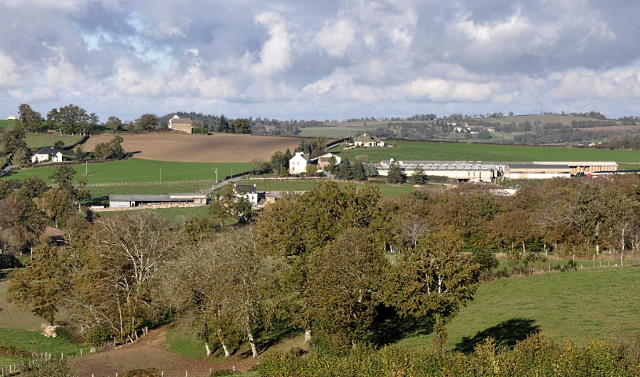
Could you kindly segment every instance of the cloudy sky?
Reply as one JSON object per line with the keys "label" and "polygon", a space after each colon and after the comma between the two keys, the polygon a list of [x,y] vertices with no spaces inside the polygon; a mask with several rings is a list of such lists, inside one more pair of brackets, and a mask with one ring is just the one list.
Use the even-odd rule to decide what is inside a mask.
{"label": "cloudy sky", "polygon": [[113,114],[131,120],[146,112],[161,114],[182,110],[242,117],[337,119],[365,116],[407,116],[415,113],[468,114],[495,112],[537,113],[542,111],[601,111],[609,116],[640,115],[640,2],[633,0],[450,0],[278,0],[0,0],[0,115],[15,114],[20,103],[29,103],[44,115],[52,108],[74,103],[105,118]]}

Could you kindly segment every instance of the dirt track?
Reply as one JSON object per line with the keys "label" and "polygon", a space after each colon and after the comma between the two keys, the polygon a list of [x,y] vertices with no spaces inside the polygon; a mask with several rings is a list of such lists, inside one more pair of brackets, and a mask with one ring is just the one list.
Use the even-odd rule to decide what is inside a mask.
{"label": "dirt track", "polygon": [[188,376],[193,377],[210,376],[210,371],[223,370],[229,370],[234,367],[239,371],[246,371],[256,364],[256,360],[250,358],[244,359],[235,356],[223,363],[212,363],[205,358],[197,360],[191,359],[159,348],[160,344],[164,341],[165,333],[164,329],[152,331],[137,343],[124,346],[118,349],[83,356],[70,359],[70,364],[77,377],[114,377],[117,373],[121,375],[132,369],[145,368],[155,368],[164,373],[164,377],[184,377],[188,370]]}
{"label": "dirt track", "polygon": [[[173,132],[158,132],[142,134],[119,134],[124,138],[123,147],[126,152],[140,152],[134,154],[134,158],[165,161],[190,162],[251,162],[255,159],[268,161],[276,150],[284,152],[288,147],[292,153],[301,141],[297,138],[228,134],[201,135],[197,134],[185,134]],[[97,143],[108,142],[113,138],[113,134],[92,135],[82,147],[85,151],[93,151]]]}

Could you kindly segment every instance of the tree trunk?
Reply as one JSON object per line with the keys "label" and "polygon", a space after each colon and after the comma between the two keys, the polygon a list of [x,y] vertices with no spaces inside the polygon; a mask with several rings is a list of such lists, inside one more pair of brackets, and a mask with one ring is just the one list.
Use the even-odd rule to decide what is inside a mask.
{"label": "tree trunk", "polygon": [[305,343],[309,343],[311,340],[312,332],[310,327],[309,327],[305,329]]}
{"label": "tree trunk", "polygon": [[228,348],[224,342],[221,342],[222,347],[225,355],[225,357],[229,357],[231,355],[228,349]]}
{"label": "tree trunk", "polygon": [[205,342],[206,355],[208,356],[211,355],[211,350],[208,342]]}
{"label": "tree trunk", "polygon": [[255,358],[259,355],[258,354],[255,342],[252,334],[250,330],[248,330],[247,333],[252,352],[252,357]]}

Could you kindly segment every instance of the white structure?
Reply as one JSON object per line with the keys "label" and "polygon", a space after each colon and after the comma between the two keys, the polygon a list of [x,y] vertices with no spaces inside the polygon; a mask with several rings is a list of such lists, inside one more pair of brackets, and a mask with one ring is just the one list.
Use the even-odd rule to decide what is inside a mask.
{"label": "white structure", "polygon": [[37,153],[33,155],[31,159],[32,163],[49,162],[49,161],[54,162],[62,162],[63,158],[62,153],[52,148],[41,148]]}
{"label": "white structure", "polygon": [[340,164],[342,161],[341,157],[338,156],[331,153],[327,153],[317,158],[318,168],[320,170],[325,170],[325,168],[331,165],[332,158],[333,158],[336,166]]}
{"label": "white structure", "polygon": [[193,127],[192,122],[190,118],[181,118],[174,114],[174,117],[169,120],[168,128],[177,131],[179,131],[191,134],[193,131]]}
{"label": "white structure", "polygon": [[17,120],[18,118],[17,116],[13,115],[9,115],[7,118],[7,120]]}
{"label": "white structure", "polygon": [[294,175],[299,174],[306,173],[306,167],[309,161],[308,156],[301,152],[296,152],[295,156],[292,157],[289,161],[289,173]]}
{"label": "white structure", "polygon": [[376,137],[371,135],[367,132],[364,132],[364,133],[357,137],[354,141],[354,145],[357,147],[384,147],[385,143]]}
{"label": "white structure", "polygon": [[237,183],[234,187],[234,191],[237,198],[245,198],[249,201],[252,206],[257,206],[259,201],[259,194],[256,188],[256,184],[248,185],[237,185]]}
{"label": "white structure", "polygon": [[392,159],[388,161],[383,161],[379,164],[374,164],[380,176],[387,176],[389,171],[391,162],[395,162],[404,172],[408,176],[412,176],[419,164],[425,175],[430,176],[443,176],[461,181],[484,181],[488,182],[499,175],[499,167],[494,164],[467,162],[414,161],[395,161]]}

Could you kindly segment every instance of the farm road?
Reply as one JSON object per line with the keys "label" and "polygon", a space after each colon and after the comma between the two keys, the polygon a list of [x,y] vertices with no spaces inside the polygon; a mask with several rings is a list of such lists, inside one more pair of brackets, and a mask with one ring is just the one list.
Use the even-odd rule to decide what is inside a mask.
{"label": "farm road", "polygon": [[239,359],[233,356],[232,360],[214,364],[210,362],[205,358],[196,360],[164,350],[159,346],[165,341],[166,329],[158,329],[148,332],[150,333],[135,344],[129,344],[117,349],[82,356],[69,359],[70,366],[78,377],[113,377],[117,373],[121,375],[132,369],[141,368],[155,368],[163,372],[165,377],[184,377],[187,370],[190,377],[209,376],[211,370],[231,369],[234,365],[237,371],[246,371],[257,362],[252,359]]}

